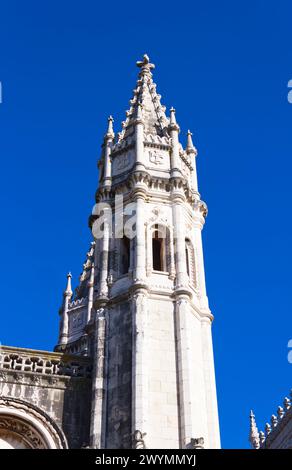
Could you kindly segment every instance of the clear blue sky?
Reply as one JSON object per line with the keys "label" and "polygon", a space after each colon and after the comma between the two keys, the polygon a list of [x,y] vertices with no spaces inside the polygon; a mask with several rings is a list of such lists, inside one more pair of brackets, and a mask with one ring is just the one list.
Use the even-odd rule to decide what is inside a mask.
{"label": "clear blue sky", "polygon": [[192,129],[199,154],[197,159],[200,191],[209,208],[209,213],[204,231],[204,245],[208,295],[215,319],[213,328],[222,441],[224,447],[247,447],[249,409],[253,407],[261,428],[291,388],[292,365],[287,362],[287,342],[292,336],[291,307],[291,235],[292,105],[287,102],[287,81],[292,78],[291,20],[292,6],[290,1],[267,2],[258,0],[232,1],[129,2],[65,1],[35,2],[27,0],[2,3],[0,18],[0,78],[3,88],[3,102],[0,106],[0,149],[1,161],[0,182],[1,228],[0,237],[1,343],[51,350],[56,342],[58,330],[58,309],[62,299],[66,272],[71,269],[76,282],[91,238],[86,219],[92,208],[97,181],[96,163],[108,114],[114,114],[116,131],[124,117],[136,78],[135,61],[147,52],[156,65],[155,78],[164,105],[175,107],[182,132]]}

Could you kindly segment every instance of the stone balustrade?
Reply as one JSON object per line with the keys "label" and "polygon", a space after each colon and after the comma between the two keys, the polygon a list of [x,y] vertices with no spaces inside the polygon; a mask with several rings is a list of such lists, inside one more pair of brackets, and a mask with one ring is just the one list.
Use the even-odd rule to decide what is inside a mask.
{"label": "stone balustrade", "polygon": [[284,399],[283,403],[283,407],[279,406],[277,410],[277,415],[272,414],[271,418],[270,423],[266,423],[265,428],[265,432],[261,431],[259,433],[260,442],[260,446],[261,448],[265,447],[265,443],[268,436],[270,436],[269,439],[275,430],[276,431],[280,424],[283,420],[288,414],[291,416],[290,414],[292,410],[292,390],[291,388],[290,394],[290,398],[286,397]]}
{"label": "stone balustrade", "polygon": [[4,346],[0,346],[0,370],[11,370],[25,372],[30,372],[48,375],[59,375],[77,377],[91,377],[91,366],[89,358],[59,353],[34,350]]}

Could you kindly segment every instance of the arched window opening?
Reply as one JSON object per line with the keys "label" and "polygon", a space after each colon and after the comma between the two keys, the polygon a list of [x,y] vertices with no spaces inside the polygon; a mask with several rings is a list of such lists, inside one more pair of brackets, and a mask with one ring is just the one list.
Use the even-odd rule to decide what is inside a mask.
{"label": "arched window opening", "polygon": [[130,242],[129,238],[124,236],[121,240],[121,244],[120,259],[121,260],[120,267],[120,274],[123,275],[128,273],[130,265]]}
{"label": "arched window opening", "polygon": [[155,225],[154,230],[152,236],[152,262],[153,270],[163,272],[167,271],[166,260],[165,237],[163,231],[158,228],[158,225]]}

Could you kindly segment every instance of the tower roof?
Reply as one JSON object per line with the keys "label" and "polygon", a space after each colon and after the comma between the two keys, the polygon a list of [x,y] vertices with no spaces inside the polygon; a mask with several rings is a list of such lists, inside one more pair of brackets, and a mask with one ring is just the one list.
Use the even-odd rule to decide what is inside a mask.
{"label": "tower roof", "polygon": [[130,102],[130,109],[126,113],[126,119],[122,124],[122,130],[118,135],[118,143],[132,133],[134,124],[137,118],[142,119],[144,124],[144,133],[162,137],[168,137],[167,129],[169,122],[165,114],[165,106],[161,105],[160,101],[161,97],[156,90],[156,85],[152,79],[152,74],[151,70],[155,69],[155,65],[151,63],[149,57],[144,53],[143,60],[136,63],[140,70],[135,88],[133,91],[133,96]]}

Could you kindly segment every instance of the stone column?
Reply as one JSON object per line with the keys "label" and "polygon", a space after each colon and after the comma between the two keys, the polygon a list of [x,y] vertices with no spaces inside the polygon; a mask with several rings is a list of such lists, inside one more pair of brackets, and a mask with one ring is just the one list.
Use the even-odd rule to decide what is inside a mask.
{"label": "stone column", "polygon": [[105,448],[106,410],[106,322],[105,309],[102,307],[97,310],[96,315],[94,338],[93,359],[94,357],[92,384],[92,401],[90,427],[90,447],[96,449]]}
{"label": "stone column", "polygon": [[145,437],[147,433],[147,427],[148,405],[148,375],[147,366],[148,362],[147,358],[148,352],[147,341],[148,317],[147,291],[143,289],[139,289],[134,293],[132,300],[132,385],[132,435],[134,436],[137,431],[141,433]]}
{"label": "stone column", "polygon": [[174,278],[175,280],[175,249],[174,245],[173,228],[171,227],[169,227],[169,241],[170,247],[169,245],[170,255],[170,269],[169,278],[173,280]]}
{"label": "stone column", "polygon": [[179,147],[179,142],[178,135],[180,130],[178,125],[176,121],[175,113],[175,109],[171,107],[170,112],[170,122],[169,127],[171,138],[171,175],[174,177],[179,176],[177,177],[181,176],[180,168],[181,168],[180,164]]}
{"label": "stone column", "polygon": [[151,275],[152,271],[152,261],[153,263],[152,256],[152,229],[150,225],[148,223],[146,226],[146,273],[147,277]]}
{"label": "stone column", "polygon": [[136,204],[136,226],[135,249],[135,272],[134,279],[135,283],[145,282],[145,267],[146,261],[145,238],[145,195],[141,192],[137,192],[135,196]]}
{"label": "stone column", "polygon": [[188,285],[187,274],[186,262],[185,247],[185,231],[183,197],[180,193],[173,192],[173,214],[174,236],[175,257],[176,273],[176,288],[186,287]]}
{"label": "stone column", "polygon": [[93,305],[94,297],[94,277],[95,269],[94,262],[92,262],[90,274],[90,277],[88,283],[88,296],[87,315],[87,323],[89,323],[91,319]]}
{"label": "stone column", "polygon": [[111,217],[110,210],[107,208],[104,209],[105,214],[104,221],[104,226],[103,237],[101,243],[101,250],[102,248],[101,257],[101,268],[100,277],[99,296],[103,298],[107,298],[108,294],[108,285],[107,281],[108,277],[108,272],[109,250],[109,240],[111,235],[110,230],[111,230],[111,226],[109,218]]}
{"label": "stone column", "polygon": [[194,223],[193,240],[195,252],[195,258],[196,272],[198,277],[197,282],[199,292],[200,304],[203,309],[209,309],[207,296],[206,291],[205,274],[203,254],[202,237],[202,231],[205,221],[205,217],[207,213],[207,209],[206,205],[201,201],[195,202],[194,211]]}
{"label": "stone column", "polygon": [[111,115],[108,119],[108,127],[107,132],[104,137],[104,147],[105,145],[104,154],[104,185],[106,186],[110,186],[111,184],[111,150],[114,137],[113,126],[113,119]]}

